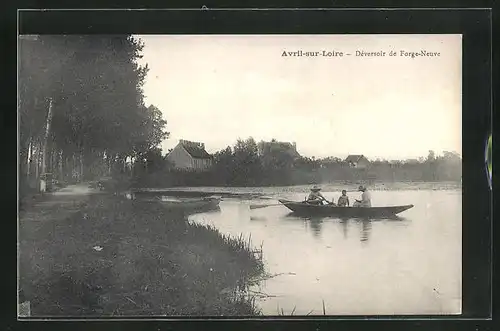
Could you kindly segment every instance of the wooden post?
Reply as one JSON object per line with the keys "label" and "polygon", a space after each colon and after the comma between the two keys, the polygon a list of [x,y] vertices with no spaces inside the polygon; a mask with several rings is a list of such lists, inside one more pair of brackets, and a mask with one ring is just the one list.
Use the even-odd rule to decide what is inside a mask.
{"label": "wooden post", "polygon": [[45,131],[42,161],[42,174],[40,184],[40,191],[45,192],[51,189],[50,183],[51,179],[47,174],[51,172],[51,163],[50,165],[51,158],[51,154],[49,150],[49,141],[53,111],[53,103],[51,98],[49,98],[49,106],[46,123],[46,131]]}

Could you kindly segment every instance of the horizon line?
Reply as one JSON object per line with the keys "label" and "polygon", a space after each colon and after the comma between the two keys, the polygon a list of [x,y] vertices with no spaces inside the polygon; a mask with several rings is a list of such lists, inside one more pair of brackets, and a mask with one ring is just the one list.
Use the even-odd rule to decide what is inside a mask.
{"label": "horizon line", "polygon": [[[422,158],[425,159],[429,156],[427,155],[422,155],[411,157],[399,157],[391,158],[380,156],[370,156],[366,154],[360,153],[340,153],[336,155],[331,154],[327,156],[304,155],[297,151],[300,157],[313,159],[320,160],[330,158],[335,158],[344,159],[349,156],[363,156],[369,160],[376,161],[378,160],[383,161],[401,161],[418,160]],[[446,152],[456,154],[462,159],[462,153],[455,150],[437,150],[429,149],[429,151],[433,151],[435,153],[435,157],[442,156]],[[161,145],[164,141],[157,146],[162,152],[163,156],[169,155],[169,149],[173,149],[175,146],[169,148],[165,148]],[[228,145],[225,147],[219,148],[214,152],[206,152],[212,156],[215,154],[228,148],[234,149],[233,145]],[[191,140],[187,139],[179,139],[177,145],[182,140],[205,144],[206,143]],[[277,140],[276,143],[288,143],[292,144],[295,142],[281,141]],[[261,141],[255,143],[264,142],[272,142],[268,141],[261,140]],[[340,157],[340,155],[345,155],[345,157]],[[247,140],[239,138],[242,140]]]}

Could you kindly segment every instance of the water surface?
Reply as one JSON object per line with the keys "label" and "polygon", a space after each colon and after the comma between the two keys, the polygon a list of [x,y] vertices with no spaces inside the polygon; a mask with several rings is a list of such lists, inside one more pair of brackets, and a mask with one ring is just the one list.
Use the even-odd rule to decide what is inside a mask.
{"label": "water surface", "polygon": [[[323,314],[323,303],[326,313],[331,315],[457,314],[461,312],[461,189],[446,187],[438,189],[427,184],[421,188],[416,187],[379,190],[372,191],[372,206],[415,204],[414,208],[402,213],[399,220],[370,220],[323,218],[303,218],[291,215],[289,210],[283,205],[251,210],[248,205],[258,202],[233,198],[223,200],[220,205],[220,211],[191,215],[190,221],[213,225],[225,234],[250,236],[254,247],[262,245],[267,271],[276,276],[263,282],[253,290],[264,293],[268,296],[259,299],[258,304],[265,315],[289,314],[295,309],[295,315]],[[306,187],[287,188],[265,188],[259,189],[272,199],[257,203],[273,203],[277,197],[301,201],[307,193]],[[339,197],[339,190],[331,188],[323,193],[329,199]],[[359,194],[351,193],[351,202]]]}

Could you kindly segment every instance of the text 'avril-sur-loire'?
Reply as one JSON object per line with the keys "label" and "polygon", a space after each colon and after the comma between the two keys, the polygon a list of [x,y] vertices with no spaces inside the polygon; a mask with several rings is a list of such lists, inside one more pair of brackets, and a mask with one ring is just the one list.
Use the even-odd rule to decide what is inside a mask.
{"label": "text 'avril-sur-loire'", "polygon": [[[403,50],[397,52],[393,50],[393,51],[388,52],[380,50],[381,51],[372,51],[356,50],[354,54],[357,57],[376,57],[395,56],[415,58],[418,57],[438,57],[441,55],[440,52],[430,52],[426,50],[422,50],[418,52],[414,52]],[[354,55],[350,53],[346,53],[339,51],[331,50],[309,51],[298,50],[296,51],[287,51],[283,50],[281,57],[340,57],[349,56]]]}
{"label": "text 'avril-sur-loire'", "polygon": [[296,50],[298,51],[283,51],[281,56],[284,57],[342,57],[345,55],[343,52],[339,52],[334,50],[308,51]]}

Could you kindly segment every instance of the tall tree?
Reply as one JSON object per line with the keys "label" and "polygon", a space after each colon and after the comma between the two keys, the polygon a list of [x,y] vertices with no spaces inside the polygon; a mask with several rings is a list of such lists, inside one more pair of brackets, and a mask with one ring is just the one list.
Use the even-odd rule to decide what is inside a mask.
{"label": "tall tree", "polygon": [[253,138],[249,136],[246,140],[238,139],[234,147],[234,161],[233,178],[235,182],[241,185],[255,185],[259,184],[262,171],[262,167],[258,152],[258,148],[257,144]]}
{"label": "tall tree", "polygon": [[54,159],[64,159],[66,162],[60,162],[61,168],[69,160],[73,160],[72,167],[78,162],[82,168],[89,170],[95,161],[111,163],[118,161],[123,163],[127,157],[132,157],[156,147],[168,134],[165,130],[166,122],[162,119],[160,110],[153,106],[145,107],[142,87],[148,70],[147,66],[140,66],[138,63],[144,44],[129,35],[118,35],[108,36],[42,36],[35,40],[21,42],[19,79],[20,93],[20,107],[21,155],[24,160],[31,141],[39,142],[47,111],[48,99],[53,100],[54,119],[51,135],[54,142]]}

